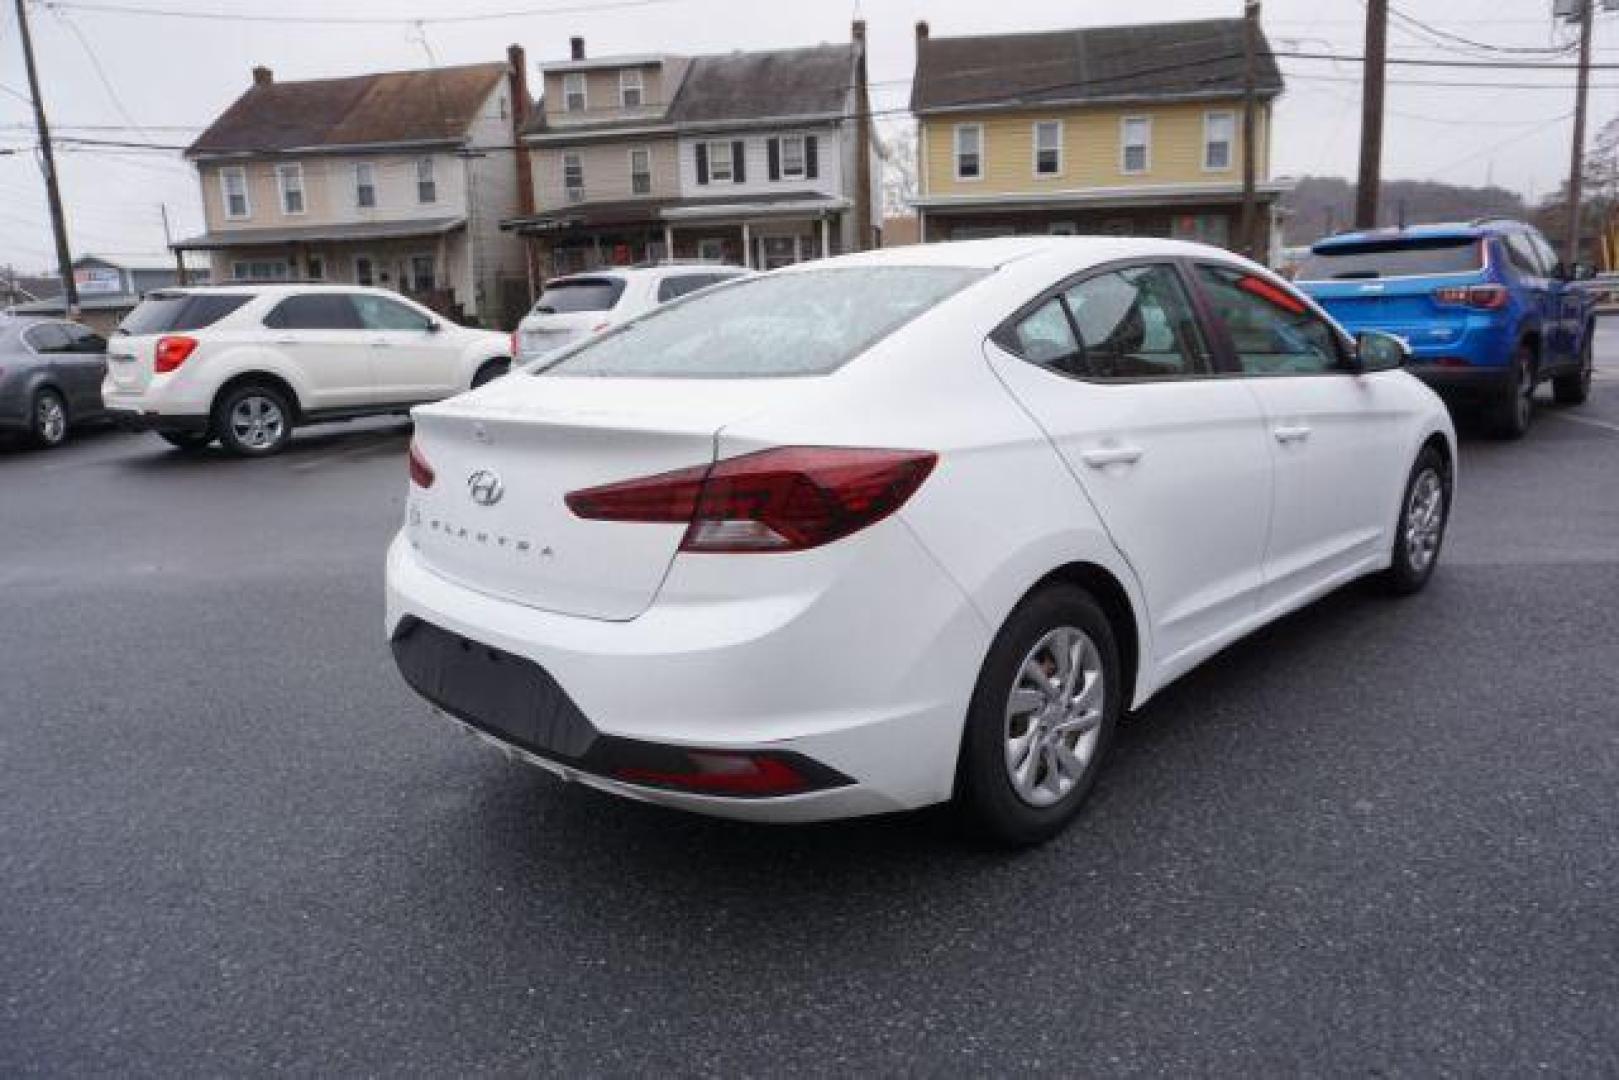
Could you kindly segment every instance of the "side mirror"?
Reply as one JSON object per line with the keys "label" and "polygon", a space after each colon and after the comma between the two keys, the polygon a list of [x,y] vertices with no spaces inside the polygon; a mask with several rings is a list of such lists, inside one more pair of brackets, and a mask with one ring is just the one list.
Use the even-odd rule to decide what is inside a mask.
{"label": "side mirror", "polygon": [[1382,331],[1368,330],[1360,333],[1356,340],[1356,370],[1360,373],[1367,373],[1391,370],[1401,367],[1410,362],[1412,355],[1411,347],[1404,339]]}
{"label": "side mirror", "polygon": [[428,320],[425,328],[427,332],[431,333],[440,331],[442,327],[441,321],[435,319]]}

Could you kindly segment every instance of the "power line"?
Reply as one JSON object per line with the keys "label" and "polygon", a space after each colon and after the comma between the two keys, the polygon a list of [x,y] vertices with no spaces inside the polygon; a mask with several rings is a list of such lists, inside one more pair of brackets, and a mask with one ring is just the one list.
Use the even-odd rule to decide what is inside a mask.
{"label": "power line", "polygon": [[342,26],[358,26],[438,24],[442,25],[486,22],[549,15],[587,13],[679,3],[687,0],[603,0],[599,2],[450,15],[360,16],[287,15],[191,10],[95,2],[91,0],[42,0],[48,8],[77,10],[107,14],[223,22]]}
{"label": "power line", "polygon": [[[1498,70],[1518,70],[1579,71],[1579,63],[1557,63],[1542,61],[1496,60],[1458,60],[1408,57],[1387,57],[1386,64],[1393,65],[1424,67]],[[1364,63],[1366,58],[1360,55],[1277,50],[1272,54],[1278,58]],[[1591,70],[1619,70],[1619,62],[1590,63]]]}
{"label": "power line", "polygon": [[1474,40],[1430,24],[1409,15],[1390,5],[1388,9],[1389,15],[1398,22],[1421,31],[1433,38],[1461,45],[1474,50],[1492,53],[1524,55],[1568,55],[1572,50],[1572,45],[1530,47],[1498,45]]}

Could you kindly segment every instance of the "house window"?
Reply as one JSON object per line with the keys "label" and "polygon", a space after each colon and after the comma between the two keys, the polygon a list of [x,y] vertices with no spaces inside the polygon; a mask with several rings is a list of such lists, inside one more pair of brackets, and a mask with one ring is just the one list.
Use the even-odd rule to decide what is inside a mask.
{"label": "house window", "polygon": [[627,109],[640,107],[644,100],[644,91],[642,71],[638,68],[627,68],[621,70],[619,74],[619,86],[621,106]]}
{"label": "house window", "polygon": [[982,178],[983,128],[978,124],[961,124],[954,128],[956,176],[957,180],[976,180]]}
{"label": "house window", "polygon": [[375,264],[372,258],[366,255],[356,255],[354,259],[355,283],[362,286],[371,286],[375,284],[376,278]]}
{"label": "house window", "polygon": [[712,181],[732,181],[734,177],[734,169],[732,144],[726,140],[707,143],[709,176]]}
{"label": "house window", "polygon": [[803,136],[787,136],[780,139],[781,167],[782,176],[787,179],[803,179],[806,174],[805,140]]}
{"label": "house window", "polygon": [[652,189],[650,150],[646,148],[634,148],[629,151],[632,194],[641,195],[650,194]]}
{"label": "house window", "polygon": [[305,211],[303,177],[301,164],[280,164],[275,167],[283,214],[290,215],[302,215]]}
{"label": "house window", "polygon": [[289,264],[283,260],[235,261],[232,266],[232,277],[237,280],[284,280],[290,277]]}
{"label": "house window", "polygon": [[317,281],[326,279],[324,257],[317,255],[311,255],[306,257],[305,263],[306,267],[306,275],[310,280]]}
{"label": "house window", "polygon": [[222,169],[220,174],[225,214],[227,218],[238,219],[249,217],[251,212],[247,187],[245,169],[238,167]]}
{"label": "house window", "polygon": [[375,168],[373,164],[367,163],[360,163],[355,166],[355,191],[356,205],[361,208],[376,207]]}
{"label": "house window", "polygon": [[584,177],[582,159],[578,153],[564,153],[562,161],[563,184],[565,196],[568,201],[582,201],[584,197]]}
{"label": "house window", "polygon": [[417,161],[416,170],[418,201],[424,204],[437,202],[436,180],[434,174],[434,160],[430,157],[424,157]]}
{"label": "house window", "polygon": [[411,286],[412,290],[418,292],[431,292],[435,287],[435,267],[433,255],[428,254],[419,254],[410,256],[409,267]]}
{"label": "house window", "polygon": [[1121,120],[1121,171],[1127,174],[1136,174],[1148,172],[1150,167],[1151,122],[1149,118],[1139,117],[1129,117]]}
{"label": "house window", "polygon": [[563,79],[565,111],[570,113],[587,111],[586,79],[583,72],[565,74]]}
{"label": "house window", "polygon": [[1062,171],[1062,147],[1063,125],[1061,121],[1036,121],[1033,126],[1034,158],[1034,171],[1037,176],[1058,176]]}
{"label": "house window", "polygon": [[1204,169],[1211,171],[1222,171],[1231,168],[1235,128],[1235,115],[1231,112],[1211,112],[1205,114],[1204,133]]}

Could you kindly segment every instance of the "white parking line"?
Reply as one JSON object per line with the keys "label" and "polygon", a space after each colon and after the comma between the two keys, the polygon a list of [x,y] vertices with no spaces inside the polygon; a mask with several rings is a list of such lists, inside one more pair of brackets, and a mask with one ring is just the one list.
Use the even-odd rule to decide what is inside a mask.
{"label": "white parking line", "polygon": [[1545,415],[1606,430],[1619,435],[1619,424],[1587,417],[1575,415],[1564,412],[1550,412]]}

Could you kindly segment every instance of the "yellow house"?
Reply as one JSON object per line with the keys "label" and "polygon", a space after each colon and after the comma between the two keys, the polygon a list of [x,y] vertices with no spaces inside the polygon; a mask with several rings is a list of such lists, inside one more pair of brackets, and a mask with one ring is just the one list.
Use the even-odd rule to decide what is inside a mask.
{"label": "yellow house", "polygon": [[[933,38],[926,22],[918,22],[912,108],[919,120],[919,195],[914,199],[926,241],[1031,233],[1141,235],[1192,239],[1230,247],[1239,246],[1243,179],[1244,23],[1238,18],[1006,35]],[[1270,107],[1282,89],[1281,74],[1262,36],[1257,47],[1256,184],[1260,256],[1271,253],[1276,199],[1287,186],[1270,180]]]}

